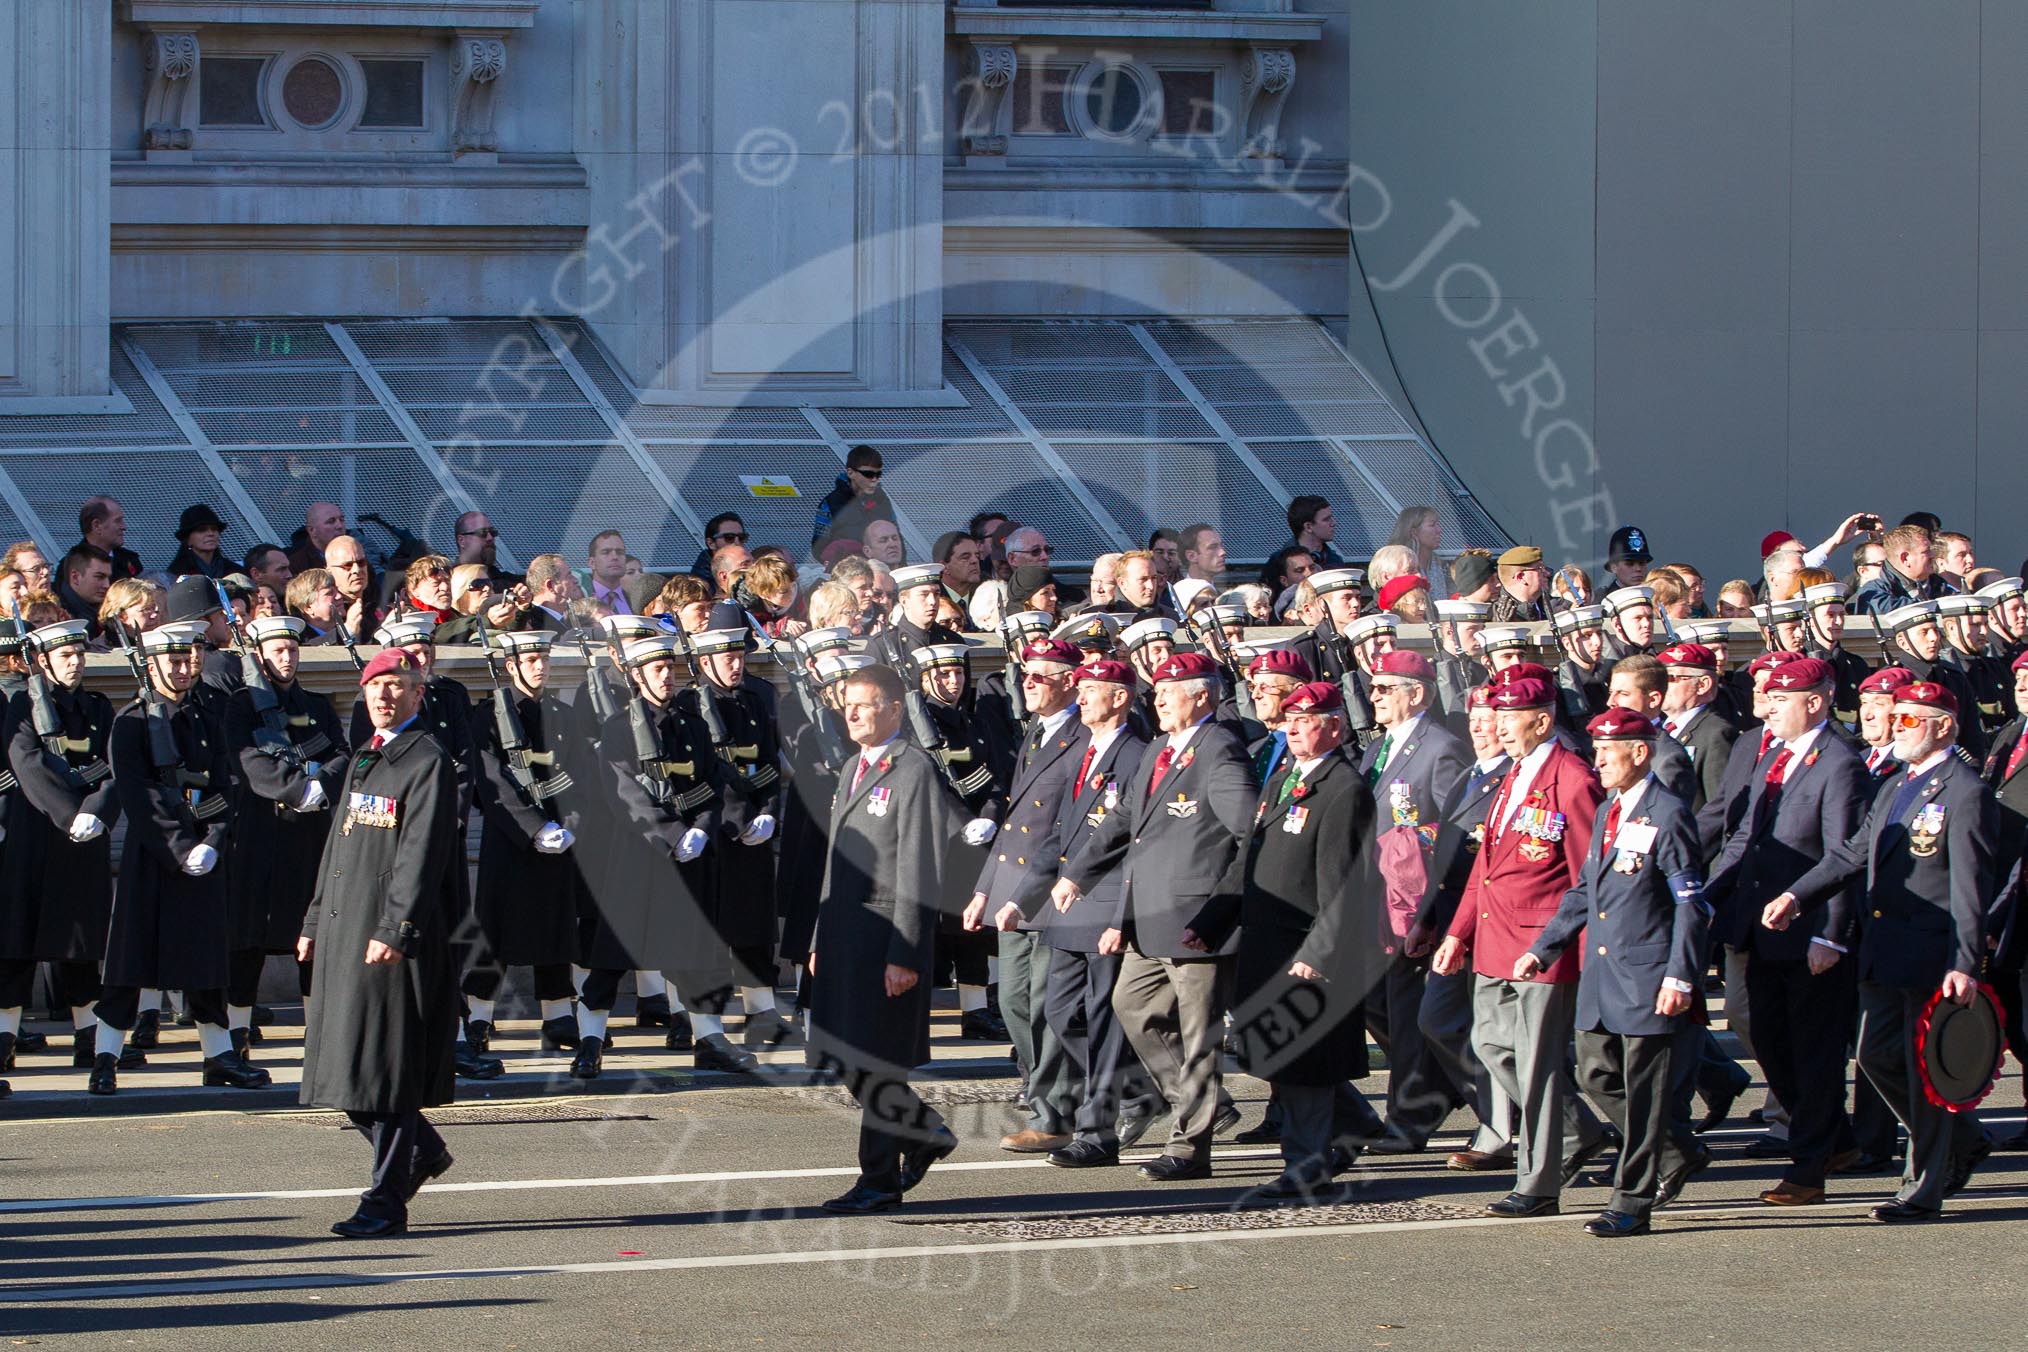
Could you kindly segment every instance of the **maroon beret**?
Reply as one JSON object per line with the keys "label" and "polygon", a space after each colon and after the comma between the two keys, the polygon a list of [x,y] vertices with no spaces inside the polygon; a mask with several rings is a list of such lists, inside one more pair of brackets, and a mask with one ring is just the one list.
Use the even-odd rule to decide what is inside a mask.
{"label": "maroon beret", "polygon": [[1218,672],[1218,665],[1212,658],[1197,652],[1176,653],[1153,672],[1153,682],[1175,681],[1210,678]]}
{"label": "maroon beret", "polygon": [[1958,712],[1957,700],[1949,690],[1940,684],[1926,681],[1916,681],[1904,686],[1895,695],[1895,706],[1912,705],[1946,713],[1955,717]]}
{"label": "maroon beret", "polygon": [[1891,666],[1873,672],[1861,682],[1858,688],[1859,692],[1896,695],[1905,687],[1915,681],[1913,671],[1897,666]]}
{"label": "maroon beret", "polygon": [[1082,649],[1067,641],[1056,639],[1036,639],[1027,644],[1021,651],[1021,658],[1024,663],[1042,662],[1059,664],[1072,668],[1077,667],[1083,658]]}
{"label": "maroon beret", "polygon": [[1334,713],[1342,711],[1344,706],[1343,697],[1337,684],[1332,682],[1309,682],[1298,687],[1283,701],[1282,710],[1284,716],[1301,713]]}
{"label": "maroon beret", "polygon": [[1495,688],[1490,684],[1482,684],[1471,689],[1468,698],[1468,704],[1470,708],[1487,708],[1492,707],[1491,697]]}
{"label": "maroon beret", "polygon": [[1286,648],[1266,651],[1255,657],[1246,669],[1248,675],[1269,674],[1290,676],[1300,683],[1309,682],[1315,674],[1307,661],[1299,652]]}
{"label": "maroon beret", "polygon": [[1718,664],[1716,653],[1711,648],[1699,643],[1681,642],[1664,649],[1658,656],[1658,660],[1666,667],[1682,667],[1715,672]]}
{"label": "maroon beret", "polygon": [[1548,668],[1536,663],[1528,662],[1521,662],[1508,667],[1493,675],[1492,680],[1495,685],[1503,685],[1512,681],[1525,679],[1538,681],[1548,685],[1555,685],[1554,677]]}
{"label": "maroon beret", "polygon": [[1587,733],[1594,742],[1612,740],[1653,740],[1659,730],[1656,723],[1640,712],[1619,708],[1610,708],[1592,719],[1587,726]]}
{"label": "maroon beret", "polygon": [[1748,664],[1747,671],[1751,676],[1794,661],[1803,660],[1803,654],[1785,650],[1768,650],[1756,657]]}
{"label": "maroon beret", "polygon": [[1770,690],[1778,688],[1785,691],[1816,689],[1833,684],[1836,673],[1829,663],[1819,659],[1804,656],[1778,665],[1769,678],[1768,685]]}
{"label": "maroon beret", "polygon": [[1108,658],[1096,658],[1085,662],[1075,671],[1077,681],[1096,681],[1130,687],[1136,683],[1133,670],[1127,663]]}
{"label": "maroon beret", "polygon": [[1502,681],[1493,688],[1490,702],[1495,709],[1551,709],[1556,701],[1554,687],[1548,682],[1532,676]]}
{"label": "maroon beret", "polygon": [[368,662],[360,673],[359,684],[363,687],[377,677],[394,673],[411,672],[421,677],[421,664],[415,657],[404,649],[395,647],[385,647]]}
{"label": "maroon beret", "polygon": [[1402,676],[1433,683],[1437,678],[1434,668],[1427,658],[1412,649],[1395,649],[1380,656],[1374,666],[1376,674]]}

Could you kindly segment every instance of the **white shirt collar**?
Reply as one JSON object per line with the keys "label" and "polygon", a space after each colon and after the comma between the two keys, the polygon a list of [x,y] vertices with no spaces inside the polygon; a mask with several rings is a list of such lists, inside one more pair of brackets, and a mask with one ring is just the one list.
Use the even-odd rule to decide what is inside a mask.
{"label": "white shirt collar", "polygon": [[1951,755],[1952,749],[1949,745],[1934,752],[1922,761],[1908,767],[1908,773],[1913,777],[1919,777],[1932,771]]}
{"label": "white shirt collar", "polygon": [[1064,727],[1067,722],[1077,714],[1079,706],[1074,702],[1055,713],[1043,717],[1040,730],[1044,737],[1053,736]]}
{"label": "white shirt collar", "polygon": [[1683,711],[1677,714],[1664,716],[1671,734],[1680,740],[1695,721],[1710,705],[1704,704]]}
{"label": "white shirt collar", "polygon": [[1169,734],[1168,747],[1178,753],[1186,749],[1196,731],[1212,721],[1213,716],[1208,714],[1196,723],[1180,732]]}
{"label": "white shirt collar", "polygon": [[1092,758],[1094,763],[1103,757],[1115,740],[1124,732],[1126,724],[1123,722],[1110,729],[1094,734],[1092,738]]}
{"label": "white shirt collar", "polygon": [[1306,779],[1309,775],[1326,757],[1320,756],[1306,760],[1296,761],[1297,774],[1299,779]]}
{"label": "white shirt collar", "polygon": [[1620,820],[1624,822],[1634,814],[1648,787],[1656,781],[1652,772],[1643,777],[1635,786],[1616,795],[1620,811]]}
{"label": "white shirt collar", "polygon": [[1789,742],[1781,744],[1782,748],[1788,751],[1793,760],[1804,756],[1822,731],[1825,725],[1820,725],[1807,731]]}
{"label": "white shirt collar", "polygon": [[880,760],[889,747],[899,740],[900,734],[898,733],[878,745],[861,748],[860,758],[864,766],[869,769]]}

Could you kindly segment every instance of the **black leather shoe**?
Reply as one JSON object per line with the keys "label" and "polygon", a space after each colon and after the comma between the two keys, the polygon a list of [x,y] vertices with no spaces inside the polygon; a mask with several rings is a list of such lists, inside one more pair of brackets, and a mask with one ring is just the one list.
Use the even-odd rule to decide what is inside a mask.
{"label": "black leather shoe", "polygon": [[1156,1114],[1134,1114],[1120,1117],[1116,1125],[1116,1131],[1119,1151],[1130,1150],[1144,1138],[1156,1120]]}
{"label": "black leather shoe", "polygon": [[1537,1197],[1513,1193],[1498,1201],[1487,1205],[1484,1209],[1486,1215],[1507,1218],[1521,1218],[1559,1214],[1559,1200],[1555,1197]]}
{"label": "black leather shoe", "polygon": [[146,1055],[142,1050],[129,1044],[124,1046],[119,1056],[118,1065],[121,1070],[131,1070],[144,1067],[148,1064]]}
{"label": "black leather shoe", "polygon": [[962,1016],[959,1036],[961,1040],[1004,1041],[1009,1035],[1005,1024],[987,1008],[967,1012]]}
{"label": "black leather shoe", "polygon": [[412,1169],[408,1183],[403,1195],[404,1202],[413,1201],[425,1184],[441,1176],[451,1168],[454,1162],[452,1155],[446,1149],[427,1162],[417,1163]]}
{"label": "black leather shoe", "polygon": [[1587,1145],[1581,1147],[1564,1161],[1561,1178],[1563,1187],[1572,1186],[1584,1167],[1615,1143],[1602,1133],[1599,1138]]}
{"label": "black leather shoe", "polygon": [[1289,1171],[1252,1191],[1253,1196],[1264,1200],[1312,1202],[1335,1190],[1331,1178]]}
{"label": "black leather shoe", "polygon": [[1834,1168],[1830,1172],[1841,1175],[1876,1174],[1888,1171],[1894,1167],[1894,1161],[1890,1156],[1861,1153],[1841,1167]]}
{"label": "black leather shoe", "polygon": [[91,1069],[95,1055],[96,1029],[86,1029],[73,1032],[71,1065],[73,1069]]}
{"label": "black leather shoe", "polygon": [[498,1057],[474,1055],[461,1043],[454,1046],[454,1073],[459,1078],[474,1080],[490,1080],[500,1078],[504,1073],[504,1062]]}
{"label": "black leather shoe", "polygon": [[1250,1145],[1260,1145],[1277,1144],[1281,1140],[1282,1132],[1280,1121],[1272,1117],[1267,1117],[1255,1126],[1235,1134],[1232,1139],[1235,1144]]}
{"label": "black leather shoe", "polygon": [[1364,1144],[1364,1152],[1382,1155],[1406,1155],[1424,1152],[1427,1144],[1416,1142],[1404,1134],[1398,1133],[1390,1126],[1383,1134]]}
{"label": "black leather shoe", "polygon": [[270,1025],[276,1020],[273,1010],[269,1007],[257,1003],[251,1007],[251,1026],[256,1029]]}
{"label": "black leather shoe", "polygon": [[475,1056],[486,1056],[490,1051],[490,1043],[494,1028],[492,1022],[481,1020],[468,1020],[465,1025],[465,1033],[464,1044],[469,1053]]}
{"label": "black leather shoe", "polygon": [[1095,1141],[1087,1139],[1075,1139],[1067,1145],[1049,1153],[1047,1157],[1049,1163],[1054,1166],[1068,1169],[1115,1166],[1119,1163],[1118,1149],[1109,1149]]}
{"label": "black leather shoe", "polygon": [[2007,1152],[2017,1152],[2028,1151],[2028,1128],[1999,1142],[1995,1148]]}
{"label": "black leather shoe", "polygon": [[601,1075],[604,1039],[594,1036],[584,1036],[576,1042],[576,1053],[567,1072],[571,1078],[583,1081],[595,1080]]}
{"label": "black leather shoe", "polygon": [[348,1239],[372,1239],[392,1237],[405,1233],[407,1226],[406,1219],[398,1220],[372,1217],[357,1214],[347,1219],[336,1223],[330,1228],[334,1234]]}
{"label": "black leather shoe", "polygon": [[117,1093],[117,1080],[118,1058],[111,1054],[99,1054],[95,1056],[87,1087],[89,1094],[107,1096]]}
{"label": "black leather shoe", "polygon": [[1701,1149],[1697,1155],[1687,1158],[1678,1168],[1663,1176],[1659,1181],[1656,1195],[1652,1205],[1657,1208],[1667,1205],[1678,1196],[1689,1179],[1704,1171],[1712,1164],[1714,1156],[1709,1149]]}
{"label": "black leather shoe", "polygon": [[577,1048],[580,1044],[580,1032],[578,1022],[574,1015],[566,1015],[555,1019],[544,1020],[541,1025],[541,1047],[543,1051],[554,1051]]}
{"label": "black leather shoe", "polygon": [[244,1030],[249,1045],[260,1045],[265,1041],[265,1037],[258,1023],[254,1023]]}
{"label": "black leather shoe", "polygon": [[160,1010],[146,1010],[139,1013],[134,1027],[127,1040],[130,1045],[145,1050],[151,1050],[159,1046]]}
{"label": "black leather shoe", "polygon": [[635,1011],[635,1027],[640,1028],[667,1026],[671,1023],[671,1007],[668,997],[666,993],[637,999]]}
{"label": "black leather shoe", "polygon": [[1921,1206],[1895,1201],[1874,1207],[1870,1213],[1873,1220],[1885,1223],[1921,1222],[1935,1219],[1941,1215],[1940,1209]]}
{"label": "black leather shoe", "polygon": [[823,1210],[836,1214],[863,1215],[893,1210],[899,1207],[903,1200],[901,1194],[881,1191],[856,1185],[846,1193],[822,1203]]}
{"label": "black leather shoe", "polygon": [[1603,1238],[1618,1238],[1650,1233],[1650,1221],[1645,1217],[1637,1217],[1614,1210],[1607,1210],[1585,1224],[1584,1229],[1587,1234]]}
{"label": "black leather shoe", "polygon": [[230,1051],[217,1057],[207,1058],[203,1061],[202,1084],[206,1087],[225,1087],[239,1089],[255,1089],[268,1087],[272,1081],[270,1073],[264,1069],[248,1065],[234,1052]]}
{"label": "black leather shoe", "polygon": [[1167,1182],[1206,1179],[1213,1175],[1209,1162],[1187,1160],[1166,1154],[1140,1166],[1137,1172],[1143,1179],[1156,1182]]}
{"label": "black leather shoe", "polygon": [[233,1053],[243,1062],[251,1066],[249,1051],[252,1044],[252,1028],[230,1030]]}
{"label": "black leather shoe", "polygon": [[1345,1172],[1354,1166],[1363,1150],[1371,1148],[1353,1144],[1333,1143],[1327,1153],[1327,1165],[1332,1177]]}
{"label": "black leather shoe", "polygon": [[1767,1159],[1790,1159],[1792,1154],[1788,1140],[1767,1135],[1761,1135],[1748,1142],[1741,1152],[1746,1158]]}
{"label": "black leather shoe", "polygon": [[10,1083],[6,1081],[0,1081],[0,1100],[4,1100],[10,1098],[12,1092]]}
{"label": "black leather shoe", "polygon": [[904,1151],[899,1170],[903,1193],[910,1191],[922,1181],[931,1167],[954,1152],[959,1142],[948,1126],[941,1126],[929,1139],[916,1143]]}
{"label": "black leather shoe", "polygon": [[765,1050],[783,1046],[793,1047],[801,1044],[803,1039],[801,1031],[792,1020],[786,1018],[777,1010],[767,1010],[749,1016],[745,1019],[741,1040],[743,1045],[750,1050]]}
{"label": "black leather shoe", "polygon": [[15,1055],[19,1040],[16,1034],[8,1033],[0,1033],[0,1072],[15,1069]]}
{"label": "black leather shoe", "polygon": [[665,1037],[665,1048],[674,1051],[690,1051],[694,1045],[692,1024],[687,1012],[676,1011],[671,1013],[662,1021],[668,1025],[668,1031]]}
{"label": "black leather shoe", "polygon": [[34,1054],[45,1052],[49,1047],[47,1034],[25,1031],[19,1031],[14,1035],[16,1051]]}
{"label": "black leather shoe", "polygon": [[1223,1135],[1236,1127],[1241,1119],[1241,1113],[1235,1102],[1227,1100],[1218,1109],[1211,1123],[1211,1132],[1213,1136]]}
{"label": "black leather shoe", "polygon": [[1743,1087],[1727,1090],[1715,1097],[1706,1100],[1707,1106],[1705,1114],[1693,1128],[1696,1133],[1704,1133],[1721,1125],[1728,1117],[1735,1102],[1743,1091]]}
{"label": "black leather shoe", "polygon": [[693,1051],[693,1064],[696,1069],[723,1072],[740,1075],[753,1075],[761,1066],[754,1054],[734,1045],[722,1032],[696,1039]]}
{"label": "black leather shoe", "polygon": [[1952,1196],[1963,1190],[1976,1170],[1993,1151],[1993,1142],[1982,1136],[1964,1156],[1953,1163],[1944,1186],[1945,1196]]}

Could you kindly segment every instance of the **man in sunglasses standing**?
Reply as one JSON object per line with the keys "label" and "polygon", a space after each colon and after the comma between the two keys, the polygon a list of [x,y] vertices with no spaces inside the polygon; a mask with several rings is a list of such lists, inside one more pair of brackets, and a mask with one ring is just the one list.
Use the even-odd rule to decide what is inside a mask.
{"label": "man in sunglasses standing", "polygon": [[712,517],[706,524],[704,545],[689,571],[691,575],[709,583],[715,582],[712,567],[712,558],[716,551],[729,545],[748,545],[749,534],[742,520],[736,513],[722,512]]}
{"label": "man in sunglasses standing", "polygon": [[813,522],[812,553],[821,555],[825,546],[835,539],[859,540],[868,524],[875,520],[897,520],[896,509],[881,486],[883,464],[880,452],[868,445],[857,445],[848,452],[845,469],[837,478],[836,485],[819,505]]}

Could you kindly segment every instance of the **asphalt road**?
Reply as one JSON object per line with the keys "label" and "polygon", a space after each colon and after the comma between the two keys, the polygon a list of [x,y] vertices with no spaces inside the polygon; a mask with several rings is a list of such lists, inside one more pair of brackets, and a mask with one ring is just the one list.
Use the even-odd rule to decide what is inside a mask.
{"label": "asphalt road", "polygon": [[[1146,1184],[1128,1168],[1070,1172],[996,1148],[1015,1120],[1003,1080],[940,1084],[964,1146],[890,1217],[836,1219],[817,1208],[851,1182],[856,1114],[833,1094],[814,1088],[644,1088],[632,1094],[500,1101],[434,1112],[458,1163],[414,1203],[410,1233],[372,1244],[329,1236],[365,1180],[366,1146],[325,1115],[277,1109],[0,1119],[0,1331],[14,1347],[48,1341],[129,1348],[486,1347],[1046,1346],[1099,1347],[2019,1347],[2028,1269],[2028,1155],[1996,1155],[1941,1223],[1891,1228],[1867,1221],[1864,1207],[1891,1191],[1888,1177],[1837,1178],[1829,1204],[1779,1212],[1754,1200],[1777,1170],[1738,1153],[1754,1132],[1737,1116],[1711,1139],[1720,1157],[1645,1238],[1607,1243],[1581,1233],[1606,1190],[1571,1188],[1562,1218],[1500,1223],[1473,1213],[1506,1190],[1507,1177],[1447,1172],[1442,1152],[1361,1162],[1340,1206],[1301,1212],[1250,1207],[1244,1194],[1277,1172],[1268,1152],[1223,1145],[1210,1183]],[[2019,1129],[2019,1078],[2001,1088],[1985,1115],[2000,1136]],[[1259,1116],[1262,1086],[1234,1081],[1249,1124]]]}

